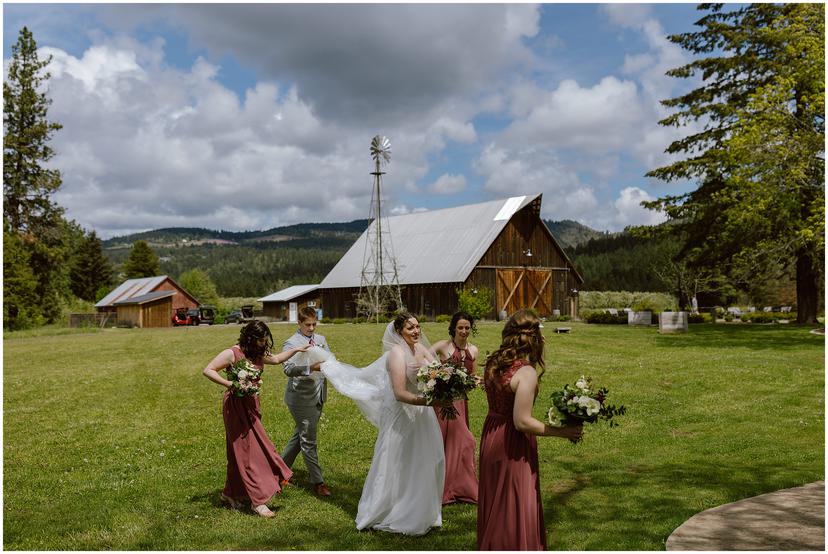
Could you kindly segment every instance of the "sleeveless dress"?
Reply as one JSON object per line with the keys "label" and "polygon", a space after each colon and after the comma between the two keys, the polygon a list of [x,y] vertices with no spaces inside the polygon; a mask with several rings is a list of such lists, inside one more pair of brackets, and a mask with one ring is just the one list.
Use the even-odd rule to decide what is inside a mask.
{"label": "sleeveless dress", "polygon": [[[385,384],[378,419],[378,432],[371,466],[365,481],[355,522],[358,530],[369,528],[390,532],[412,535],[421,535],[442,524],[441,509],[441,494],[444,484],[445,465],[441,435],[432,407],[410,405],[396,400],[388,378]],[[416,376],[420,364],[409,360],[406,365],[406,389],[417,395]],[[338,383],[336,377],[333,381],[335,387]],[[387,360],[387,352],[383,357]]]}
{"label": "sleeveless dress", "polygon": [[[258,396],[237,397],[227,390],[223,398],[223,414],[226,436],[227,469],[224,495],[238,500],[249,499],[253,505],[265,504],[277,493],[281,492],[281,482],[292,477],[292,472],[277,452],[262,424],[261,419],[260,401]],[[231,347],[234,357],[234,363],[245,357],[238,345]]]}
{"label": "sleeveless dress", "polygon": [[[478,483],[475,471],[475,440],[469,428],[468,400],[462,399],[452,403],[459,415],[454,419],[444,419],[439,416],[439,407],[434,407],[435,412],[443,439],[445,456],[445,483],[442,499],[443,505],[458,502],[464,502],[476,504],[478,499]],[[468,350],[459,348],[453,344],[454,350],[451,357],[447,360],[463,365],[470,376],[475,372],[474,360],[470,356]],[[461,354],[465,350],[465,357]]]}
{"label": "sleeveless dress", "polygon": [[511,378],[520,367],[531,364],[525,360],[516,360],[510,368],[500,375],[487,376],[485,384],[489,409],[482,432],[480,451],[480,474],[477,531],[477,550],[546,550],[546,537],[539,482],[537,442],[535,436],[523,433],[514,428],[513,417],[515,395],[509,385]]}

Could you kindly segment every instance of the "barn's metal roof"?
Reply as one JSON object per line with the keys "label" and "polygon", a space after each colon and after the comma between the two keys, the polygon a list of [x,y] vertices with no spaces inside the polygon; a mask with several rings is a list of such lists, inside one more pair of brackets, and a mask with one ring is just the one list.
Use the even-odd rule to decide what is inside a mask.
{"label": "barn's metal roof", "polygon": [[[389,217],[387,221],[392,239],[394,256],[397,261],[399,284],[449,283],[465,281],[480,259],[514,214],[541,196],[537,194],[492,201],[483,203]],[[325,288],[359,287],[365,253],[368,230],[366,230],[328,274],[319,286]]]}
{"label": "barn's metal roof", "polygon": [[295,285],[281,290],[259,299],[258,301],[263,302],[286,301],[291,300],[308,292],[318,289],[320,285],[316,284],[310,285]]}
{"label": "barn's metal roof", "polygon": [[120,305],[141,304],[168,297],[174,296],[177,291],[171,290],[165,290],[161,291],[157,291],[148,293],[143,295],[126,298],[117,301],[112,304],[116,306]]}
{"label": "barn's metal roof", "polygon": [[126,280],[94,305],[97,308],[111,306],[120,300],[128,299],[147,294],[151,292],[169,277],[165,275],[151,277]]}

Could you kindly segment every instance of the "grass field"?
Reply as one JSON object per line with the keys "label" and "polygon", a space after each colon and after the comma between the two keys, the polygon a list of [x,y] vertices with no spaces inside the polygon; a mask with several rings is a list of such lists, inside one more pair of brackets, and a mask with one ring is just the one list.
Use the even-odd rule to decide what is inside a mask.
{"label": "grass field", "polygon": [[[7,334],[4,338],[3,486],[4,548],[14,550],[228,550],[474,550],[477,515],[474,506],[454,505],[443,509],[444,527],[421,538],[356,531],[353,522],[364,479],[371,461],[375,432],[350,401],[331,390],[319,431],[320,459],[334,496],[322,501],[310,493],[300,455],[295,468],[299,484],[274,501],[279,513],[272,521],[225,509],[217,502],[225,474],[224,436],[220,408],[221,389],[201,376],[202,367],[219,351],[235,342],[238,326],[164,329],[120,329],[83,333]],[[739,499],[824,478],[824,338],[795,325],[693,325],[687,335],[658,335],[654,328],[569,324],[572,334],[555,335],[547,324],[547,369],[534,413],[541,418],[550,390],[584,373],[610,388],[612,400],[629,408],[619,427],[592,426],[579,446],[554,438],[540,439],[541,483],[550,550],[662,550],[669,533],[698,511]],[[378,357],[383,325],[321,325],[320,329],[339,358],[360,367]],[[285,379],[279,367],[268,366],[262,402],[264,423],[279,450],[292,433],[292,421],[282,401]],[[478,439],[486,412],[485,395],[475,392],[470,401],[471,429]],[[497,346],[501,325],[486,324],[475,341],[483,353]],[[271,325],[277,345],[295,330],[293,326]],[[432,342],[444,336],[446,324],[423,325]]]}

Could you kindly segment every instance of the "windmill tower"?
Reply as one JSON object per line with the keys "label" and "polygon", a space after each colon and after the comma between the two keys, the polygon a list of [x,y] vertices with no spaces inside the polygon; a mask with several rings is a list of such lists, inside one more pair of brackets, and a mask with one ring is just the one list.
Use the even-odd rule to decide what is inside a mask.
{"label": "windmill tower", "polygon": [[391,151],[390,141],[386,136],[377,135],[372,139],[370,151],[375,163],[375,171],[371,173],[374,177],[374,184],[369,218],[373,220],[367,230],[359,293],[357,299],[357,312],[369,319],[379,320],[379,316],[385,316],[389,311],[403,309],[399,284],[397,263],[393,253],[392,239],[387,217],[382,213],[382,177],[385,173],[381,170],[383,165],[390,163]]}

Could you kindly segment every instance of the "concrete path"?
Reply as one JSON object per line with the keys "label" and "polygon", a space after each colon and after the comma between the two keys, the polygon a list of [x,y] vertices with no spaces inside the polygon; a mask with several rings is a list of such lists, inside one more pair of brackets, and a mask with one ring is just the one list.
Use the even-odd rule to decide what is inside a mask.
{"label": "concrete path", "polygon": [[706,510],[692,517],[676,529],[666,541],[666,550],[698,550],[825,550],[825,481],[819,481],[807,485],[765,494]]}

